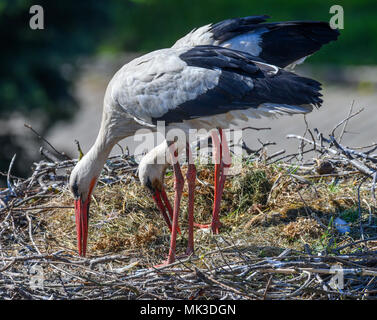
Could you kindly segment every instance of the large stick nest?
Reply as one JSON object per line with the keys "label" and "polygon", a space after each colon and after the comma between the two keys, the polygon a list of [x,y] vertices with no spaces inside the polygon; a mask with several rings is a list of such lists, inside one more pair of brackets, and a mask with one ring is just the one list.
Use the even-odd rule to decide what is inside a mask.
{"label": "large stick nest", "polygon": [[[376,147],[353,149],[343,146],[334,133],[325,138],[320,132],[315,135],[307,128],[307,137],[290,135],[300,141],[298,153],[286,156],[283,151],[267,156],[266,143],[258,150],[247,149],[241,173],[227,178],[221,209],[222,233],[216,236],[204,230],[195,230],[195,254],[190,257],[183,256],[187,243],[187,189],[185,189],[181,207],[180,223],[182,234],[178,236],[177,251],[178,261],[171,265],[158,268],[152,267],[162,262],[167,256],[170,234],[148,192],[141,187],[135,175],[137,164],[132,156],[123,154],[109,159],[104,169],[92,200],[89,227],[88,258],[82,258],[77,255],[73,203],[66,183],[76,160],[59,161],[45,160],[35,164],[32,176],[27,179],[12,177],[10,169],[7,175],[8,187],[0,192],[0,299],[346,299],[375,299],[377,290],[377,265],[376,200],[374,194],[377,157],[372,154]],[[213,197],[213,165],[199,165],[195,205],[195,222],[210,222]],[[169,198],[173,199],[173,175],[169,170],[165,176]],[[314,160],[304,161],[303,154],[313,153]],[[348,225],[339,227],[339,221]]]}

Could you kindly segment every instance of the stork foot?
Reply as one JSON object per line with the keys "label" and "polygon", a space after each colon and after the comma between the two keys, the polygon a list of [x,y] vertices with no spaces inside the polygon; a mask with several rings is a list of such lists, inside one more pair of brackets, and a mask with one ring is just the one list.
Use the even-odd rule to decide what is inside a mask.
{"label": "stork foot", "polygon": [[166,260],[166,261],[160,264],[155,265],[151,268],[158,268],[163,267],[169,265],[168,260]]}
{"label": "stork foot", "polygon": [[157,268],[169,265],[175,262],[175,254],[171,255],[169,255],[167,259],[168,260],[166,260],[160,264],[152,266],[155,268]]}
{"label": "stork foot", "polygon": [[[178,260],[183,259],[185,259],[189,257],[194,254],[194,248],[189,246],[184,254],[177,257]],[[155,268],[157,268],[169,265],[175,262],[176,260],[176,258],[174,257],[168,257],[163,263],[156,265],[152,266]]]}

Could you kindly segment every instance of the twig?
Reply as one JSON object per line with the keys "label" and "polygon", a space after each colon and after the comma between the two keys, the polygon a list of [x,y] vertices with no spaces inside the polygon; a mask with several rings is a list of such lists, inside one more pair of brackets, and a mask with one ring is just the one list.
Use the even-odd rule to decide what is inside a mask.
{"label": "twig", "polygon": [[[339,142],[341,142],[345,132],[345,130],[348,124],[349,120],[352,116],[351,116],[353,109],[354,103],[355,101],[353,100],[350,108],[348,116],[345,120],[344,125],[342,129],[341,133],[339,137]],[[335,130],[334,128],[333,133]]]}
{"label": "twig", "polygon": [[362,185],[365,181],[367,178],[368,177],[364,177],[364,178],[360,183],[358,186],[357,191],[358,205],[359,221],[359,225],[361,237],[362,240],[364,240],[364,231],[362,225],[362,213],[361,206],[360,193],[360,189]]}
{"label": "twig", "polygon": [[42,136],[35,130],[29,125],[25,123],[24,126],[29,129],[40,139],[47,143],[55,152],[69,160],[73,160],[69,157],[63,152],[58,151],[49,141]]}
{"label": "twig", "polygon": [[80,161],[84,155],[84,154],[81,148],[79,141],[75,139],[74,141],[77,147],[77,149],[79,153],[78,161]]}
{"label": "twig", "polygon": [[53,154],[48,150],[43,147],[40,147],[39,152],[40,150],[40,154],[44,156],[44,157],[50,161],[55,162],[60,162],[60,159]]}
{"label": "twig", "polygon": [[267,295],[267,293],[272,281],[273,275],[271,275],[268,280],[263,296],[263,300],[265,300]]}
{"label": "twig", "polygon": [[14,164],[16,158],[16,154],[14,154],[11,160],[7,174],[7,184],[10,191],[13,196],[17,196],[17,194],[14,189],[10,180],[10,176],[12,168]]}

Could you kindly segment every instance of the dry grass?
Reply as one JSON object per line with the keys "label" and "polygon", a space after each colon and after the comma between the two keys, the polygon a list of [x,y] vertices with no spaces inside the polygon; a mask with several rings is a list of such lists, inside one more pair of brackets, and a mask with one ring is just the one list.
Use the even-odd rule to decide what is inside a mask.
{"label": "dry grass", "polygon": [[[334,186],[333,178],[315,178],[304,182],[296,180],[289,175],[280,176],[278,184],[271,190],[275,181],[283,171],[277,166],[268,166],[254,163],[243,168],[241,174],[229,178],[226,183],[224,196],[221,206],[222,237],[228,237],[250,244],[265,246],[303,250],[305,244],[312,246],[314,251],[326,250],[318,241],[329,232],[339,245],[348,240],[349,235],[339,234],[330,223],[331,218],[341,216],[348,210],[357,211],[358,202],[356,188],[362,176],[352,175]],[[169,245],[169,231],[164,222],[149,193],[134,178],[124,183],[110,185],[100,185],[95,192],[91,203],[88,248],[89,256],[94,257],[113,253],[133,255],[141,260],[140,267],[148,267],[152,263],[161,262],[167,253]],[[71,251],[72,255],[76,250],[76,240],[74,218],[74,209],[57,209],[42,212],[38,218],[45,230],[46,237],[51,241],[42,243],[50,252],[60,248]],[[195,221],[206,224],[211,221],[213,194],[213,171],[211,166],[204,166],[198,169],[198,178],[209,185],[197,184],[195,204]],[[182,233],[178,238],[178,254],[183,254],[186,245],[187,233],[187,186],[185,186],[181,206],[180,222]],[[198,254],[217,248],[212,236],[202,230],[197,230],[195,236]],[[49,201],[50,206],[72,206],[71,194],[66,191]],[[168,171],[166,178],[168,196],[173,200],[173,175]],[[350,232],[356,239],[359,235],[359,222],[357,218]],[[367,219],[369,210],[376,210],[363,202],[361,205],[364,219]],[[366,188],[361,191],[363,199],[370,199],[370,190]],[[365,231],[370,236],[374,236],[374,227]]]}
{"label": "dry grass", "polygon": [[[318,256],[353,254],[360,251],[376,252],[376,243],[372,241],[353,245],[356,240],[376,237],[375,218],[376,209],[371,197],[370,188],[365,185],[360,188],[360,202],[356,191],[363,178],[362,174],[347,174],[338,178],[323,176],[283,164],[269,165],[256,161],[245,165],[240,174],[228,178],[221,207],[222,234],[215,236],[203,230],[195,230],[195,257],[186,260],[179,272],[193,271],[198,279],[206,279],[208,294],[206,298],[221,298],[208,288],[209,275],[214,270],[220,271],[242,261],[262,262],[277,256],[289,249],[294,261],[303,255]],[[70,265],[79,269],[69,269],[72,277],[83,276],[82,266],[88,264],[92,266],[97,259],[105,259],[102,268],[111,271],[111,279],[119,284],[120,278],[114,278],[114,268],[125,268],[123,274],[132,277],[163,261],[168,252],[170,234],[149,194],[130,173],[125,180],[110,185],[100,183],[93,196],[90,211],[88,249],[88,259],[78,260]],[[37,206],[42,209],[26,211],[18,208],[23,218],[27,211],[32,222],[32,237],[27,237],[27,220],[19,218],[20,229],[25,228],[25,239],[20,242],[2,239],[2,252],[8,256],[19,256],[27,241],[31,247],[35,246],[44,259],[58,259],[50,254],[58,252],[65,257],[77,259],[74,214],[71,195],[64,189],[47,199],[38,199],[26,205],[30,207]],[[213,197],[213,167],[209,166],[198,166],[198,178],[203,183],[197,183],[195,206],[195,221],[210,223]],[[254,284],[245,285],[254,293],[246,294],[236,283],[224,291],[231,298],[282,298],[291,296],[281,289],[270,295],[259,295],[266,289],[269,269],[253,280]],[[187,243],[187,190],[185,186],[181,207],[180,223],[182,234],[178,236],[177,249],[178,257],[184,253]],[[337,216],[351,223],[351,232],[343,235],[337,231],[333,222]],[[302,291],[294,295],[304,299],[326,298],[327,293],[310,293]],[[169,171],[166,175],[166,184],[169,198],[173,199],[173,176]],[[130,290],[128,281],[121,294],[133,292],[131,298],[141,297],[140,288]],[[146,297],[161,298],[161,288],[152,287]],[[173,291],[172,297],[188,298],[183,292]],[[96,293],[91,292],[78,298],[97,298]],[[57,270],[48,266],[44,270],[53,274]],[[14,261],[14,271],[22,266]],[[115,298],[112,290],[105,298]],[[214,287],[227,284],[212,282]],[[357,215],[360,204],[362,219]],[[147,272],[142,281],[149,281]],[[17,292],[14,297],[26,297],[21,294]],[[212,271],[203,276],[203,270]],[[114,254],[116,258],[105,258]],[[367,221],[371,216],[372,224]],[[63,295],[59,298],[70,298]],[[293,292],[298,287],[292,287]]]}

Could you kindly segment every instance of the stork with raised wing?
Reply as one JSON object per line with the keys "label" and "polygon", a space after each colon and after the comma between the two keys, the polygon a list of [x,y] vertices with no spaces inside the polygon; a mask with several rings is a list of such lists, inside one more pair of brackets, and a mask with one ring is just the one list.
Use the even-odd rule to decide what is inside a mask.
{"label": "stork with raised wing", "polygon": [[[229,164],[226,142],[221,131],[230,127],[242,129],[247,126],[250,118],[280,114],[306,113],[321,105],[320,82],[299,76],[280,68],[296,62],[319,49],[321,45],[337,38],[338,32],[322,22],[297,22],[261,24],[266,16],[232,19],[213,25],[203,27],[192,32],[169,49],[158,50],[135,59],[121,68],[111,80],[105,94],[102,120],[100,130],[94,145],[78,163],[70,175],[70,187],[75,199],[76,224],[79,254],[85,256],[87,245],[89,203],[104,164],[112,148],[119,140],[132,135],[140,128],[156,126],[157,121],[165,121],[167,133],[171,128],[178,128],[187,134],[190,129],[218,130],[220,137],[213,131],[212,136],[219,161],[215,165],[215,198],[211,228],[217,234],[219,227],[219,208],[225,180],[224,170]],[[167,264],[175,261],[175,246],[180,202],[184,181],[177,158],[177,144],[172,140],[167,140],[144,158],[139,167],[139,175],[143,184],[150,189],[160,210],[171,229],[171,241]],[[163,188],[163,174],[168,164],[153,163],[157,156],[167,150],[171,153],[175,179],[175,192],[174,207],[170,206]],[[194,164],[189,160],[187,177],[189,190],[189,243],[187,253],[193,252],[193,201],[196,173]],[[187,154],[190,159],[190,148],[185,141]],[[277,66],[266,63],[268,59],[275,62]],[[298,49],[293,51],[296,36]],[[166,216],[165,206],[172,217]],[[275,55],[272,48],[278,48]],[[281,51],[278,45],[281,38]],[[305,38],[305,31],[310,35]],[[303,30],[299,32],[301,23]]]}

